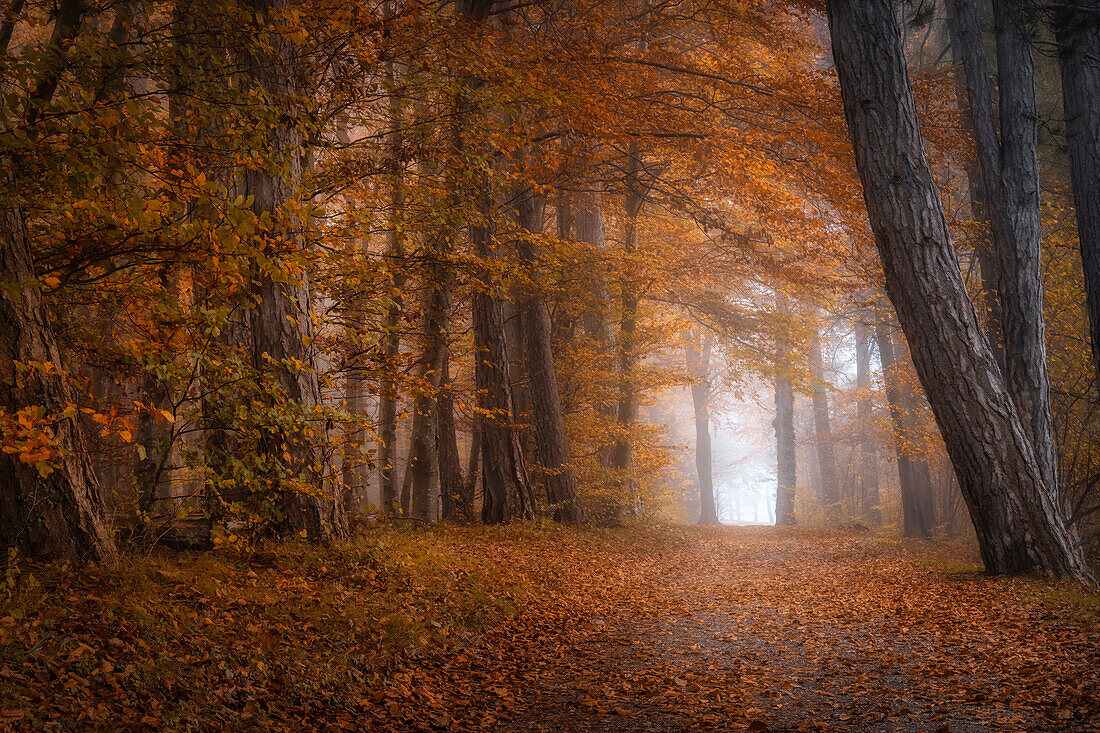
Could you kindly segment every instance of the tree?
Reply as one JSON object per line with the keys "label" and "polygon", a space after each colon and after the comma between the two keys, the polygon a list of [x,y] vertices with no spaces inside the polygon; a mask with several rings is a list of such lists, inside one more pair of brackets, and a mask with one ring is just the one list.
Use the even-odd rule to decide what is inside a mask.
{"label": "tree", "polygon": [[1060,504],[1049,492],[1041,466],[969,299],[924,151],[893,3],[885,1],[829,0],[828,11],[832,44],[849,129],[871,225],[884,269],[886,289],[912,349],[913,358],[966,499],[987,571],[994,573],[1038,572],[1053,577],[1090,578],[1075,534],[1067,527]]}
{"label": "tree", "polygon": [[809,355],[811,375],[815,382],[812,394],[812,402],[815,430],[814,443],[820,476],[821,499],[827,521],[832,522],[838,521],[840,516],[840,489],[834,445],[830,422],[829,403],[822,359],[822,345],[820,335],[816,335],[811,342]]}
{"label": "tree", "polygon": [[892,425],[892,436],[899,475],[902,511],[902,530],[905,537],[929,539],[935,524],[933,495],[928,462],[915,451],[915,407],[911,391],[904,386],[898,374],[901,365],[897,363],[891,325],[888,320],[887,312],[888,305],[884,302],[879,309],[879,315],[874,325]]}
{"label": "tree", "polygon": [[702,335],[691,333],[685,346],[685,357],[689,373],[694,378],[691,387],[696,439],[695,458],[700,496],[700,512],[697,523],[707,525],[719,524],[716,508],[712,471],[712,456],[710,426],[710,396],[712,388],[710,383],[711,339],[709,334]]}
{"label": "tree", "polygon": [[864,320],[870,315],[868,309],[861,309],[855,325],[856,356],[857,422],[858,449],[859,453],[858,477],[860,508],[865,519],[873,524],[881,523],[878,461],[874,444],[870,434],[872,421],[873,399],[870,389],[870,367],[872,352],[871,344],[872,340],[871,334],[872,326]]}
{"label": "tree", "polygon": [[[35,269],[23,206],[19,202],[24,173],[18,152],[10,151],[0,158],[4,199],[0,212],[0,350],[0,420],[5,436],[12,433],[22,449],[0,453],[0,537],[9,546],[21,548],[31,556],[114,561],[118,552],[106,520],[101,490],[90,463],[83,432],[74,415],[65,413],[76,400],[54,336]],[[81,0],[62,1],[44,57],[45,71],[32,85],[23,116],[33,135],[41,109],[50,103],[60,82],[66,60],[64,50],[78,32],[85,9]],[[6,54],[11,32],[7,30],[0,51]]]}
{"label": "tree", "polygon": [[968,109],[982,176],[982,192],[997,260],[996,284],[999,290],[1006,384],[1025,425],[1047,491],[1058,496],[1058,467],[1046,356],[1040,240],[1038,129],[1031,39],[1034,9],[1030,0],[993,0],[994,20],[996,28],[999,134],[994,121],[992,92],[983,53],[976,4],[971,0],[949,0],[949,20],[956,28],[952,36],[962,58],[968,92]]}
{"label": "tree", "polygon": [[1100,385],[1100,107],[1096,104],[1100,96],[1100,12],[1093,0],[1062,0],[1054,4],[1053,23],[1058,45],[1067,141],[1081,255],[1085,278],[1085,288],[1096,379]]}

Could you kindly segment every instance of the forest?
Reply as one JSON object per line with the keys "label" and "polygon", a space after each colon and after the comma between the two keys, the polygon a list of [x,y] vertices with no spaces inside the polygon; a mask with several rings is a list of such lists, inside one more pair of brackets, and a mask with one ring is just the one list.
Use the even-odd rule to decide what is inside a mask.
{"label": "forest", "polygon": [[1100,18],[1094,0],[0,0],[0,544],[0,730],[121,730],[1100,731]]}

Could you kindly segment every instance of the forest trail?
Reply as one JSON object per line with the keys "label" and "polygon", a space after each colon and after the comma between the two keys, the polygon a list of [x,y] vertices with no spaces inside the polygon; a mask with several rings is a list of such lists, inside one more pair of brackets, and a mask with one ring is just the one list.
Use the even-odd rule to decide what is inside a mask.
{"label": "forest trail", "polygon": [[142,730],[559,731],[1089,731],[1100,727],[1100,595],[1032,580],[983,577],[964,562],[966,552],[861,534],[794,528],[664,526],[583,530],[518,523],[507,527],[365,528],[356,541],[324,550],[304,544],[135,556],[114,571],[33,566],[15,567],[14,595],[0,614],[0,729]]}
{"label": "forest trail", "polygon": [[656,567],[627,592],[610,584],[588,620],[528,648],[526,638],[515,648],[515,659],[537,658],[538,678],[523,686],[529,701],[497,722],[481,721],[502,730],[676,731],[685,729],[772,731],[842,730],[887,731],[1100,730],[1100,616],[1082,616],[1047,586],[1033,581],[986,578],[956,560],[915,557],[894,541],[837,533],[745,527],[690,530],[683,544],[659,555]]}

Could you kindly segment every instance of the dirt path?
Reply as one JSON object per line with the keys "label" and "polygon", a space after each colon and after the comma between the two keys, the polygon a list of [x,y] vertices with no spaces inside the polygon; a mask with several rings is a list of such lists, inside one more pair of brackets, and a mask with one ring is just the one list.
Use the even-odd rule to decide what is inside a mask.
{"label": "dirt path", "polygon": [[863,536],[756,528],[690,530],[687,541],[658,559],[656,571],[573,628],[549,633],[524,648],[542,661],[537,678],[523,683],[527,701],[502,719],[482,722],[498,730],[678,731],[688,729],[778,731],[850,730],[869,731],[1100,731],[1100,629],[1097,618],[1051,597],[1051,588],[1031,581],[988,579],[973,573],[949,573],[924,564],[895,544]]}

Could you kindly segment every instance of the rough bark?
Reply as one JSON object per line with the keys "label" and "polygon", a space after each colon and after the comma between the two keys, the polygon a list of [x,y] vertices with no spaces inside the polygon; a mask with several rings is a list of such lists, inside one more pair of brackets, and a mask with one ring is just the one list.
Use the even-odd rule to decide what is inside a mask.
{"label": "rough bark", "polygon": [[950,20],[954,26],[968,87],[969,108],[997,262],[1006,384],[1019,413],[1037,459],[1045,490],[1058,496],[1058,467],[1046,356],[1041,265],[1037,110],[1031,41],[1034,8],[1031,0],[993,0],[996,39],[999,134],[995,126],[990,82],[982,49],[978,12],[974,0],[951,0]]}
{"label": "rough bark", "polygon": [[856,355],[857,374],[856,378],[857,398],[858,480],[861,512],[866,521],[874,525],[881,523],[878,458],[872,434],[873,414],[873,397],[870,390],[870,378],[871,346],[870,327],[866,319],[871,317],[870,311],[865,309],[861,313],[855,325]]}
{"label": "rough bark", "polygon": [[[33,557],[114,562],[118,553],[106,520],[101,490],[91,466],[84,435],[75,418],[59,416],[75,400],[39,288],[20,285],[33,281],[35,270],[27,229],[26,214],[18,203],[20,162],[6,155],[0,161],[4,185],[4,203],[0,208],[0,411],[12,419],[22,410],[41,408],[57,418],[51,429],[58,456],[51,461],[51,471],[45,476],[14,454],[0,453],[0,541]],[[54,57],[29,97],[25,117],[32,126],[40,107],[52,99],[65,63],[61,50],[76,35],[85,9],[81,0],[67,0],[60,5],[50,42]],[[4,51],[19,9],[14,4],[5,23]],[[54,369],[16,369],[16,364],[51,364]]]}
{"label": "rough bark", "polygon": [[1059,0],[1054,9],[1053,24],[1058,45],[1066,126],[1066,134],[1084,277],[1094,366],[1098,385],[1100,385],[1100,103],[1100,7],[1095,0]]}
{"label": "rough bark", "polygon": [[[268,151],[281,165],[282,173],[272,173],[270,167],[244,169],[245,192],[253,197],[252,210],[258,216],[268,216],[276,225],[277,236],[266,236],[262,246],[264,257],[276,263],[288,254],[284,247],[302,247],[302,237],[288,210],[299,194],[301,179],[301,132],[294,122],[297,112],[293,107],[296,90],[293,51],[288,40],[273,32],[264,48],[254,48],[244,62],[247,81],[255,85],[271,103],[276,116],[265,141]],[[252,324],[253,365],[259,372],[273,376],[280,386],[284,399],[309,409],[321,405],[322,399],[313,350],[305,344],[312,341],[309,281],[304,273],[294,280],[279,282],[261,268],[253,291],[257,301]],[[263,450],[269,456],[290,455],[289,473],[307,485],[302,491],[290,486],[284,497],[285,522],[291,532],[305,531],[310,540],[327,540],[346,533],[347,525],[342,503],[335,496],[325,459],[318,446],[325,442],[323,435],[303,434],[291,435],[278,426],[264,430]],[[272,16],[287,10],[287,0],[249,0],[248,5],[261,28]],[[311,426],[314,433],[324,433],[323,426]]]}
{"label": "rough bark", "polygon": [[929,468],[925,459],[913,455],[913,445],[916,437],[915,408],[910,391],[906,389],[899,377],[891,326],[887,319],[887,306],[884,302],[880,307],[879,317],[875,323],[875,335],[879,351],[888,405],[893,429],[892,435],[898,469],[902,511],[902,528],[904,536],[914,538],[929,538],[935,525],[934,499]]}
{"label": "rough bark", "polygon": [[911,347],[914,361],[969,507],[987,571],[994,573],[1038,572],[1053,577],[1089,578],[1077,536],[1068,528],[1059,502],[1048,492],[1042,468],[969,299],[924,150],[893,4],[887,0],[829,0],[828,9],[833,49],[848,124],[869,216],[884,269],[886,288]]}
{"label": "rough bark", "polygon": [[[508,373],[509,358],[504,328],[502,301],[487,289],[474,295],[475,377],[478,394],[483,495],[482,521],[489,524],[506,522],[515,517],[530,518],[535,511],[513,417],[512,401]],[[476,254],[485,260],[492,257],[492,203],[486,184],[480,194],[480,208],[483,221],[470,226],[470,238]]]}
{"label": "rough bark", "polygon": [[812,402],[815,430],[814,443],[820,477],[820,498],[827,522],[837,522],[840,517],[840,489],[835,451],[835,445],[832,433],[827,388],[824,379],[820,337],[815,337],[810,347],[810,365],[811,373],[816,382],[812,395]]}
{"label": "rough bark", "polygon": [[701,344],[699,334],[693,334],[685,346],[685,359],[688,370],[693,379],[691,387],[696,439],[695,459],[700,496],[700,514],[697,523],[705,525],[712,525],[720,523],[717,515],[713,479],[713,469],[709,406],[711,387],[709,380],[710,368],[711,341],[708,335],[702,335]]}
{"label": "rough bark", "polygon": [[[527,292],[519,302],[526,370],[528,377],[528,390],[540,469],[555,520],[569,524],[584,522],[587,516],[578,498],[577,483],[571,465],[571,451],[563,417],[552,348],[550,321],[544,300],[538,294]],[[533,276],[537,258],[534,246],[528,235],[538,233],[541,228],[541,205],[534,193],[528,190],[521,193],[517,199],[516,212],[520,235],[516,243],[519,260]]]}

